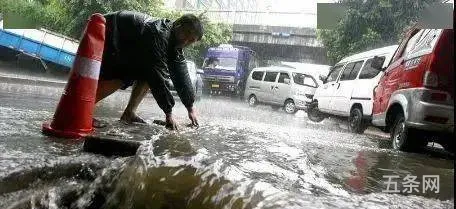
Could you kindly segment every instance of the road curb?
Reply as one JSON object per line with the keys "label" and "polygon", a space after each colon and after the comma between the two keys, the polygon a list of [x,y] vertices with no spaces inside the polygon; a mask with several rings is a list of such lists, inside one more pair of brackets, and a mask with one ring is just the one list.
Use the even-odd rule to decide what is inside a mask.
{"label": "road curb", "polygon": [[0,82],[12,83],[19,84],[34,85],[49,86],[62,87],[66,85],[66,82],[51,81],[45,80],[41,80],[28,78],[24,78],[8,76],[0,75]]}

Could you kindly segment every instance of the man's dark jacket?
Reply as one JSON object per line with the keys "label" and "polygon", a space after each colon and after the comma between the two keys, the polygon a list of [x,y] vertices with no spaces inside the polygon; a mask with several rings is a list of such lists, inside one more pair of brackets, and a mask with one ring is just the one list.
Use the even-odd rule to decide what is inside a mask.
{"label": "man's dark jacket", "polygon": [[113,71],[114,79],[120,79],[126,81],[136,80],[147,81],[153,95],[161,109],[166,113],[171,113],[173,107],[175,102],[169,88],[168,79],[171,78],[174,86],[183,104],[188,108],[193,107],[194,97],[194,92],[188,72],[186,63],[182,49],[176,47],[176,39],[171,33],[172,21],[165,19],[157,19],[141,13],[128,11],[120,11],[105,15],[106,21],[106,36],[105,52],[103,56],[103,62],[102,66],[109,66],[106,68]]}

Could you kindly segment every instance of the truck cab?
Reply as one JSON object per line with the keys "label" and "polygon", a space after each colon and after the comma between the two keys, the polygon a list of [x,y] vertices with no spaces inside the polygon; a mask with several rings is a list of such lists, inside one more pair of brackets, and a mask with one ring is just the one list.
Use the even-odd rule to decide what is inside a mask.
{"label": "truck cab", "polygon": [[255,58],[255,53],[249,47],[235,46],[226,44],[222,44],[217,47],[212,47],[208,49],[202,68],[204,72],[203,77],[205,92],[212,94],[226,94],[242,96],[244,92],[246,79],[250,71],[257,66],[257,62]]}

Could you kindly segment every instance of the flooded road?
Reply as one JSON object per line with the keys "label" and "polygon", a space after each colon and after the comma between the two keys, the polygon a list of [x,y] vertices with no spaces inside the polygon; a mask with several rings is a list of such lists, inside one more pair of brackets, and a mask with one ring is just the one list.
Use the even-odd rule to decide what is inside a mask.
{"label": "flooded road", "polygon": [[[429,147],[424,153],[405,153],[391,150],[387,139],[375,134],[360,135],[349,133],[341,121],[327,119],[318,124],[308,120],[304,112],[289,115],[266,106],[251,108],[245,103],[219,98],[204,98],[195,105],[199,112],[200,129],[185,128],[187,111],[178,100],[174,111],[181,128],[177,133],[151,123],[155,119],[163,119],[163,114],[150,96],[141,105],[138,113],[152,125],[125,125],[117,121],[127,103],[129,95],[127,91],[116,93],[99,104],[95,112],[96,116],[112,124],[108,128],[97,130],[98,134],[114,136],[120,138],[143,141],[135,156],[115,159],[83,152],[81,142],[58,139],[44,136],[40,132],[42,122],[51,118],[63,87],[40,86],[1,82],[0,87],[0,208],[229,208],[454,208],[454,156],[436,148]],[[423,180],[424,175],[438,175],[438,191],[428,188],[425,192]],[[387,176],[396,176],[389,183]],[[414,188],[407,185],[419,185]]]}

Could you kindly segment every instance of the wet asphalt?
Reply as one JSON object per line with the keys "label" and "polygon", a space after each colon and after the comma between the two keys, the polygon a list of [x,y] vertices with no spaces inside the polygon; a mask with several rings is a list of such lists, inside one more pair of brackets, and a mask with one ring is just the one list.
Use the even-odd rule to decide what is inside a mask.
{"label": "wet asphalt", "polygon": [[[431,144],[424,150],[417,153],[409,153],[392,150],[387,135],[372,127],[364,134],[355,134],[348,132],[345,120],[327,119],[320,123],[311,122],[303,111],[290,115],[281,110],[277,111],[268,106],[249,107],[246,102],[223,97],[205,97],[196,103],[201,126],[197,129],[187,128],[186,110],[177,99],[174,113],[180,126],[180,131],[170,131],[151,122],[156,119],[163,119],[163,114],[152,97],[148,96],[137,111],[150,125],[127,125],[117,121],[128,101],[129,91],[117,92],[100,103],[95,111],[96,117],[109,123],[108,127],[96,131],[97,135],[140,141],[141,145],[135,156],[120,158],[109,157],[83,152],[81,141],[66,140],[44,136],[40,132],[42,122],[51,119],[63,87],[34,83],[30,85],[13,81],[1,81],[0,86],[0,208],[12,206],[19,208],[38,204],[44,208],[189,208],[454,208],[454,155],[446,152],[437,144]],[[430,177],[437,178],[438,190],[424,187],[430,183]]]}

